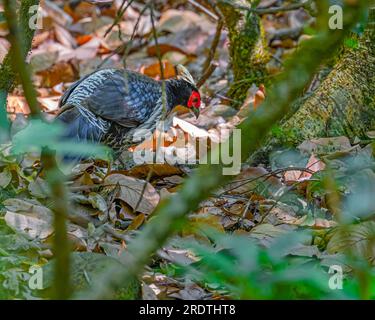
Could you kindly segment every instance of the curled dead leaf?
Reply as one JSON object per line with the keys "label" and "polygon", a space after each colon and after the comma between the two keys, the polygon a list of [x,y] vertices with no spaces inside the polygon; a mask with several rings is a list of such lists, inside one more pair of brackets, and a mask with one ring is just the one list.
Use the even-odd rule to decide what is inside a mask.
{"label": "curled dead leaf", "polygon": [[114,187],[119,186],[119,191],[116,197],[130,205],[133,209],[139,212],[146,214],[151,214],[154,210],[158,204],[160,200],[160,196],[152,185],[146,181],[127,176],[120,174],[109,174],[104,181],[104,185],[110,187]]}
{"label": "curled dead leaf", "polygon": [[18,199],[6,199],[4,203],[7,210],[5,217],[5,221],[9,227],[16,231],[24,234],[28,236],[32,239],[45,239],[53,233],[52,220],[52,213],[47,207],[27,201]]}

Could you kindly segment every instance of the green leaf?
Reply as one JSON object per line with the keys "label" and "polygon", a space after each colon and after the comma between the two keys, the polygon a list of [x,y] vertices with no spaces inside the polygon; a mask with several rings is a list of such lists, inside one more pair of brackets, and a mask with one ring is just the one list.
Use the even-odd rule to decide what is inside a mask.
{"label": "green leaf", "polygon": [[28,126],[14,135],[13,140],[12,154],[16,155],[28,152],[40,152],[42,148],[47,147],[52,150],[55,150],[59,155],[80,156],[88,157],[93,156],[103,159],[108,159],[111,152],[111,150],[105,146],[86,143],[79,143],[75,141],[70,141],[63,138],[64,129],[62,125],[55,122],[53,123],[47,123],[40,120],[31,120]]}

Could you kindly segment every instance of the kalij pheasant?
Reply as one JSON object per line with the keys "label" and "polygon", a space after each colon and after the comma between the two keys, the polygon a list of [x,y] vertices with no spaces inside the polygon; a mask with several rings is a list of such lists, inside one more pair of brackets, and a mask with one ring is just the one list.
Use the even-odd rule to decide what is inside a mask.
{"label": "kalij pheasant", "polygon": [[60,101],[60,110],[57,120],[62,122],[66,128],[65,136],[74,141],[80,142],[101,143],[110,147],[114,150],[116,155],[134,145],[133,136],[136,131],[143,129],[154,131],[158,122],[162,119],[163,115],[169,113],[178,105],[188,108],[197,117],[199,116],[201,100],[199,92],[192,77],[185,67],[180,65],[176,67],[178,75],[175,79],[165,80],[166,108],[164,111],[162,93],[162,81],[157,81],[144,75],[128,70],[106,69],[97,71],[76,82],[65,92]]}

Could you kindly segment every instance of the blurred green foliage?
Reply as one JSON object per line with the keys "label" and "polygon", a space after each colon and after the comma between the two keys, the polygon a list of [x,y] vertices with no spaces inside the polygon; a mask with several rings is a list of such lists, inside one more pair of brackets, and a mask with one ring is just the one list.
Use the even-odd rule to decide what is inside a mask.
{"label": "blurred green foliage", "polygon": [[[375,299],[375,273],[373,268],[360,257],[356,257],[355,264],[346,255],[334,255],[330,256],[322,253],[315,254],[315,248],[306,244],[306,240],[311,239],[311,235],[303,231],[288,233],[282,236],[274,238],[269,247],[263,246],[251,236],[222,234],[218,233],[211,233],[210,238],[213,244],[205,244],[194,241],[189,244],[180,243],[184,248],[190,247],[200,260],[188,266],[181,265],[178,269],[179,276],[187,277],[198,282],[209,290],[218,292],[236,299],[359,299],[363,297],[361,291],[364,284],[370,288],[368,298]],[[343,274],[343,290],[334,290],[329,287],[330,279],[334,274],[329,273],[330,266],[354,266],[350,273]],[[361,276],[357,273],[359,262],[361,262]]]}
{"label": "blurred green foliage", "polygon": [[111,150],[107,147],[88,143],[78,143],[75,141],[70,141],[63,137],[64,128],[59,124],[55,122],[53,123],[47,123],[40,120],[31,120],[27,127],[15,134],[12,140],[12,153],[16,155],[28,152],[40,152],[42,148],[47,147],[52,150],[55,150],[59,155],[80,156],[87,157],[92,156],[103,159],[110,159]]}

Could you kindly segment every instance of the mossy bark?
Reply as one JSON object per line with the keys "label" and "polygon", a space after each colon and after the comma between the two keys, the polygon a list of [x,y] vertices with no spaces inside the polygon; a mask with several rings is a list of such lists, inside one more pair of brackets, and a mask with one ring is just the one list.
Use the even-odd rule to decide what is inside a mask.
{"label": "mossy bark", "polygon": [[[225,23],[229,33],[231,62],[234,75],[234,82],[229,89],[228,96],[238,102],[238,108],[245,98],[249,87],[254,83],[258,85],[265,82],[266,76],[266,66],[270,57],[267,51],[267,46],[264,35],[264,31],[260,22],[260,17],[256,14],[249,11],[238,10],[230,4],[226,3],[219,3],[218,6],[224,18]],[[244,4],[256,6],[259,1],[249,1],[238,0],[233,2],[244,6]]]}
{"label": "mossy bark", "polygon": [[[7,135],[8,119],[7,121],[6,104],[7,94],[12,88],[16,80],[16,74],[13,69],[11,61],[11,56],[12,52],[10,51],[0,66],[0,128],[3,128],[3,134],[0,135],[0,140],[5,140]],[[22,45],[24,52],[24,58],[30,49],[35,30],[31,29],[29,25],[30,20],[35,12],[29,10],[31,7],[39,4],[39,0],[22,0],[20,5],[18,14],[19,20],[19,24],[23,34],[24,43]]]}
{"label": "mossy bark", "polygon": [[281,125],[281,130],[278,135],[278,143],[287,143],[295,145],[307,139],[322,137],[328,137],[344,135],[352,139],[356,137],[366,138],[366,132],[375,128],[375,34],[374,23],[370,23],[365,33],[361,37],[353,36],[351,37],[359,43],[355,48],[347,48],[328,76],[314,93],[302,103],[295,114]]}

